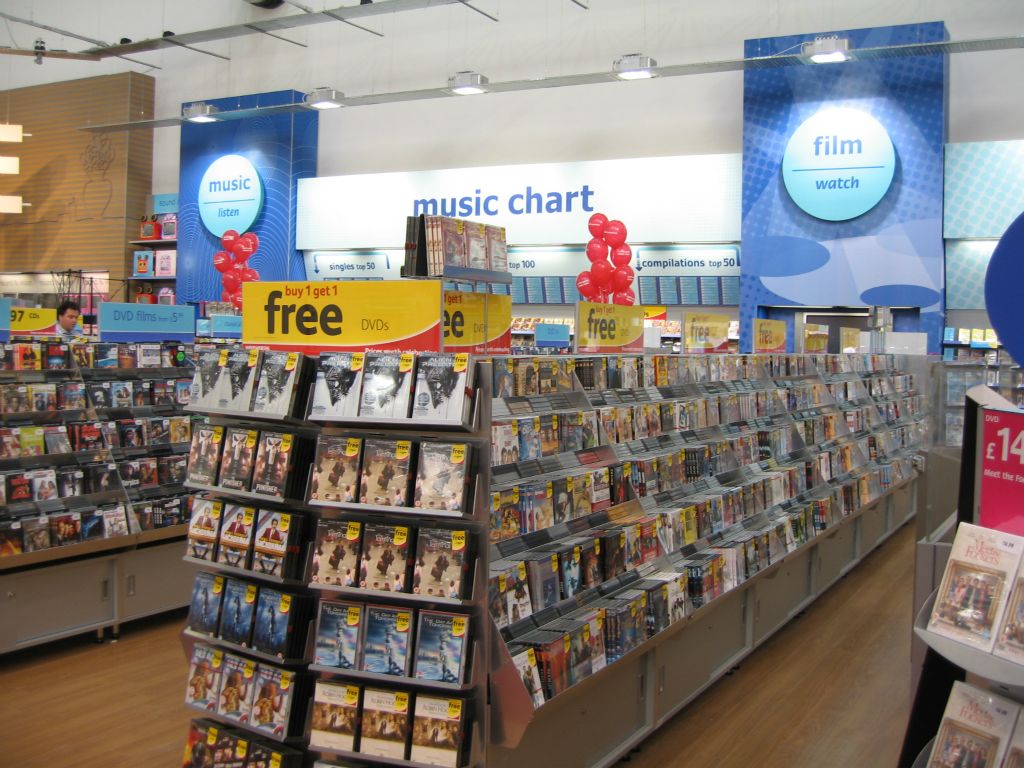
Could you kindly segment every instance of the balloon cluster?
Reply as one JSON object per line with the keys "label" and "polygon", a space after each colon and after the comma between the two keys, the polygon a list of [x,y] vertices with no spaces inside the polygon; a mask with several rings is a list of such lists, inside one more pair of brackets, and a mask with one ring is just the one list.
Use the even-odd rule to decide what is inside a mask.
{"label": "balloon cluster", "polygon": [[637,298],[631,288],[634,278],[634,270],[628,265],[632,258],[631,248],[625,243],[627,235],[626,227],[621,221],[608,219],[604,214],[596,213],[589,220],[588,227],[593,238],[587,243],[586,254],[591,263],[590,269],[580,273],[576,281],[576,287],[584,299],[599,303],[611,302],[621,305],[634,305]]}
{"label": "balloon cluster", "polygon": [[256,234],[251,232],[240,235],[234,230],[226,230],[220,239],[224,250],[217,252],[213,257],[213,266],[222,276],[223,291],[221,297],[221,301],[230,302],[237,309],[242,310],[242,284],[260,280],[260,273],[246,263],[259,248],[259,240]]}

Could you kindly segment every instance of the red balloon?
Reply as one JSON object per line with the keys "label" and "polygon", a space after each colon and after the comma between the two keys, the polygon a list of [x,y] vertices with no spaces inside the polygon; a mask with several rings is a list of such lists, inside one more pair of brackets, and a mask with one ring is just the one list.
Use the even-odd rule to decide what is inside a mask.
{"label": "red balloon", "polygon": [[255,250],[250,241],[246,239],[241,238],[234,244],[233,251],[235,256],[236,262],[245,262],[251,257]]}
{"label": "red balloon", "polygon": [[230,302],[233,296],[232,291],[224,290],[221,296],[221,302]]}
{"label": "red balloon", "polygon": [[249,241],[252,247],[253,252],[257,251],[259,247],[260,243],[258,236],[252,232],[248,232],[240,236],[240,240],[245,240]]}
{"label": "red balloon", "polygon": [[239,240],[239,234],[236,230],[226,230],[221,237],[221,242],[224,250],[229,252],[232,251],[234,244]]}
{"label": "red balloon", "polygon": [[252,282],[260,280],[260,275],[258,271],[254,269],[250,268],[246,268],[241,275],[241,280],[244,282]]}
{"label": "red balloon", "polygon": [[605,242],[610,246],[614,248],[624,243],[627,236],[627,231],[625,226],[620,220],[613,220],[608,222],[603,231],[602,236]]}
{"label": "red balloon", "polygon": [[594,283],[601,288],[605,288],[609,285],[613,271],[613,267],[607,260],[594,262],[591,267],[591,273]]}
{"label": "red balloon", "polygon": [[604,229],[608,222],[607,217],[601,213],[595,213],[590,218],[588,224],[588,228],[593,237],[598,238],[602,236]]}
{"label": "red balloon", "polygon": [[231,301],[232,305],[238,310],[242,310],[242,293],[238,292],[233,295]]}
{"label": "red balloon", "polygon": [[238,290],[241,284],[242,280],[239,273],[233,270],[222,275],[222,281],[224,286],[227,291],[232,293]]}
{"label": "red balloon", "polygon": [[611,257],[611,261],[614,265],[619,266],[627,265],[631,260],[633,255],[630,246],[624,243],[623,243],[612,249]]}
{"label": "red balloon", "polygon": [[616,291],[623,291],[629,288],[634,279],[634,273],[631,267],[627,265],[617,266],[612,275],[611,282],[612,288]]}
{"label": "red balloon", "polygon": [[226,252],[222,251],[215,254],[212,262],[214,267],[217,271],[222,273],[230,269],[232,265],[231,257]]}
{"label": "red balloon", "polygon": [[614,303],[619,305],[632,306],[635,302],[635,295],[633,291],[628,288],[624,290],[615,292],[613,298]]}
{"label": "red balloon", "polygon": [[576,282],[577,291],[586,299],[592,298],[596,290],[596,286],[593,281],[590,271],[583,271],[578,276]]}
{"label": "red balloon", "polygon": [[608,246],[602,239],[594,238],[588,242],[586,249],[586,255],[591,262],[607,260],[608,254]]}
{"label": "red balloon", "polygon": [[597,303],[607,303],[609,295],[608,291],[603,289],[598,289],[594,297],[593,296],[593,301]]}

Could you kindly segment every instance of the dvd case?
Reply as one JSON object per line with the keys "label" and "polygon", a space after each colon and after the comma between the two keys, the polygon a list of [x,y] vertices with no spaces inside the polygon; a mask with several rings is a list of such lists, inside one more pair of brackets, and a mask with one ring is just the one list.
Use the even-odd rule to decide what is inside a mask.
{"label": "dvd case", "polygon": [[929,768],[955,768],[959,766],[1001,766],[1021,707],[1013,701],[979,689],[957,680],[953,685],[934,743],[928,764]]}
{"label": "dvd case", "polygon": [[421,694],[416,697],[411,737],[410,760],[422,764],[455,768],[460,765],[465,735],[465,702],[461,699],[449,699]]}
{"label": "dvd case", "polygon": [[450,599],[462,599],[466,590],[468,531],[424,527],[418,530],[412,593]]}
{"label": "dvd case", "polygon": [[319,616],[317,624],[313,664],[344,669],[357,669],[360,665],[361,636],[364,605],[360,603],[337,602],[322,600],[319,606]]}
{"label": "dvd case", "polygon": [[414,496],[414,507],[425,509],[441,509],[454,512],[464,512],[466,492],[469,476],[467,470],[470,454],[470,446],[464,443],[441,443],[423,442],[420,446]]}
{"label": "dvd case", "polygon": [[257,662],[229,653],[224,655],[221,677],[221,685],[217,709],[217,713],[226,718],[242,723],[247,723],[249,719],[251,696]]}
{"label": "dvd case", "polygon": [[357,502],[359,485],[359,466],[362,444],[362,438],[328,435],[319,435],[310,479],[309,504]]}
{"label": "dvd case", "polygon": [[253,688],[249,724],[258,731],[280,740],[290,735],[293,706],[296,694],[296,678],[294,672],[265,664],[260,664],[257,668]]}
{"label": "dvd case", "polygon": [[403,677],[409,676],[412,627],[413,614],[411,610],[381,605],[366,605],[364,617],[364,628],[360,666],[363,671]]}
{"label": "dvd case", "polygon": [[403,507],[408,506],[409,499],[410,463],[412,444],[406,440],[368,439],[364,441],[361,472],[359,502],[372,504]]}
{"label": "dvd case", "polygon": [[360,576],[360,588],[383,591],[404,592],[408,591],[409,527],[380,523],[366,523],[364,530]]}
{"label": "dvd case", "polygon": [[240,427],[230,427],[226,430],[218,480],[218,485],[229,490],[238,490],[245,491],[249,490],[252,476],[253,466],[259,431]]}
{"label": "dvd case", "polygon": [[252,489],[254,493],[281,498],[285,497],[292,469],[293,449],[295,438],[291,433],[263,432],[259,439],[253,476]]}
{"label": "dvd case", "polygon": [[360,558],[362,537],[362,524],[357,521],[329,520],[320,520],[317,526],[311,576],[311,582],[346,587],[359,587]]}
{"label": "dvd case", "polygon": [[218,637],[228,642],[238,645],[246,646],[250,645],[258,589],[256,585],[236,578],[227,578],[224,590]]}
{"label": "dvd case", "polygon": [[470,616],[425,610],[420,610],[418,620],[415,656],[413,671],[415,678],[445,683],[457,684],[463,681],[467,658]]}
{"label": "dvd case", "polygon": [[409,732],[409,712],[410,694],[405,691],[387,690],[367,687],[364,692],[363,699],[360,746],[359,751],[364,754],[402,760],[406,758]]}
{"label": "dvd case", "polygon": [[472,400],[468,388],[472,379],[472,363],[468,354],[458,353],[423,353],[418,356],[416,362],[416,380],[413,399],[412,418],[436,421],[452,421],[463,423],[467,420]]}
{"label": "dvd case", "polygon": [[253,572],[284,578],[293,578],[299,568],[301,556],[300,539],[303,516],[272,510],[262,510],[258,513],[252,567]]}
{"label": "dvd case", "polygon": [[364,353],[322,353],[317,362],[317,371],[308,416],[309,420],[322,421],[341,421],[355,418],[359,413],[364,361]]}
{"label": "dvd case", "polygon": [[229,503],[224,506],[216,558],[216,562],[236,568],[248,568],[253,535],[253,525],[255,521],[255,512],[254,508],[237,504]]}
{"label": "dvd case", "polygon": [[210,486],[214,484],[220,457],[220,452],[224,431],[224,427],[201,424],[193,431],[189,457],[188,481],[195,484]]}
{"label": "dvd case", "polygon": [[353,752],[356,747],[357,718],[362,690],[356,685],[317,680],[315,686],[312,707],[310,747]]}
{"label": "dvd case", "polygon": [[298,596],[265,587],[260,588],[257,602],[252,644],[257,650],[282,658],[301,657],[306,649],[298,647],[303,634],[297,631],[305,619],[302,599]]}
{"label": "dvd case", "polygon": [[410,396],[413,373],[414,355],[383,352],[372,352],[365,355],[361,395],[358,416],[366,418],[407,418],[409,414]]}
{"label": "dvd case", "polygon": [[305,369],[304,358],[295,352],[273,351],[265,351],[263,357],[254,398],[253,411],[267,415],[285,417],[292,416],[297,399],[296,395],[305,381],[304,373]]}
{"label": "dvd case", "polygon": [[228,351],[227,355],[220,358],[218,377],[215,389],[215,408],[246,413],[251,412],[255,393],[255,387],[261,354],[259,350],[251,350],[239,348]]}
{"label": "dvd case", "polygon": [[197,642],[194,646],[189,669],[186,704],[212,712],[216,711],[221,679],[224,653],[220,650]]}
{"label": "dvd case", "polygon": [[195,632],[213,636],[218,626],[222,596],[224,589],[224,577],[201,571],[196,574],[194,583],[187,622],[188,628]]}

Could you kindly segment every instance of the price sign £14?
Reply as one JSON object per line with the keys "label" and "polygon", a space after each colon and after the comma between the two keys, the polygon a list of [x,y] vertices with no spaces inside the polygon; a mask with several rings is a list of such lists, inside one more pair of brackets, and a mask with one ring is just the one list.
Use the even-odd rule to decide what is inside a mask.
{"label": "price sign \u00a314", "polygon": [[1024,428],[1024,413],[985,409],[982,434],[981,477],[979,507],[979,523],[983,526],[1017,534],[1024,535]]}

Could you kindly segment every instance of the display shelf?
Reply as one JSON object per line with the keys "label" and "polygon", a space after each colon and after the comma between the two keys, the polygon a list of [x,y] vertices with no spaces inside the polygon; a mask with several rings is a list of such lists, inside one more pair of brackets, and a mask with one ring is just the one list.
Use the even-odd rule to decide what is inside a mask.
{"label": "display shelf", "polygon": [[166,244],[177,245],[177,238],[168,238],[166,239],[133,240],[128,242],[132,245],[162,245]]}
{"label": "display shelf", "polygon": [[327,756],[344,760],[349,760],[374,765],[401,766],[405,768],[434,768],[434,764],[415,762],[409,760],[376,756],[358,752],[353,752],[310,746],[311,751]]}
{"label": "display shelf", "polygon": [[88,408],[53,410],[41,411],[30,411],[0,414],[0,424],[7,426],[17,426],[61,424],[86,420],[88,416]]}
{"label": "display shelf", "polygon": [[934,737],[933,739],[929,741],[918,755],[911,767],[912,768],[928,768],[928,763],[935,741]]}
{"label": "display shelf", "polygon": [[19,469],[28,470],[49,467],[61,467],[92,463],[107,463],[107,457],[108,449],[100,449],[96,450],[84,451],[66,453],[44,454],[5,459],[0,459],[0,472],[6,472]]}
{"label": "display shelf", "polygon": [[224,574],[248,578],[277,585],[295,587],[304,587],[308,584],[304,579],[288,578],[276,576],[212,561],[200,559],[185,555],[183,561]]}
{"label": "display shelf", "polygon": [[100,539],[48,548],[29,553],[0,557],[0,572],[7,571],[120,550],[133,548],[138,545],[150,544],[184,537],[187,532],[187,525],[177,525],[120,536]]}
{"label": "display shelf", "polygon": [[544,395],[517,396],[492,399],[492,421],[503,421],[534,416],[557,415],[582,411],[593,412],[595,407],[582,389],[569,392],[555,393]]}
{"label": "display shelf", "polygon": [[298,659],[282,658],[275,655],[260,651],[251,647],[227,641],[215,636],[210,636],[187,628],[183,630],[183,634],[197,643],[203,643],[234,652],[260,661],[264,661],[282,667],[305,667],[309,662],[308,658]]}
{"label": "display shelf", "polygon": [[[390,431],[394,429],[414,431],[418,434],[434,431],[439,432],[471,432],[478,422],[480,404],[476,388],[472,388],[472,394],[466,394],[472,398],[468,420],[437,420],[408,417],[400,418],[361,417],[339,420],[330,420],[307,417],[310,423],[322,425],[324,434],[329,435],[357,431],[361,432],[385,429]],[[312,402],[312,392],[315,386],[315,381],[310,387],[309,402]]]}
{"label": "display shelf", "polygon": [[183,484],[171,484],[144,488],[132,487],[126,487],[125,490],[130,500],[134,503],[165,497],[186,495],[187,490]]}
{"label": "display shelf", "polygon": [[151,405],[147,406],[122,406],[98,407],[94,408],[97,418],[104,420],[117,420],[153,417],[167,417],[180,414],[180,407],[173,405]]}
{"label": "display shelf", "polygon": [[170,378],[191,378],[193,374],[193,369],[191,365],[183,366],[161,367],[137,367],[133,368],[103,367],[81,368],[82,378],[87,381],[101,381]]}
{"label": "display shelf", "polygon": [[430,508],[430,509],[348,502],[338,502],[316,501],[311,500],[307,502],[309,506],[324,509],[337,510],[368,515],[384,513],[399,516],[404,520],[420,519],[425,520],[437,519],[442,520],[457,520],[470,521],[474,519],[473,515],[458,511]]}
{"label": "display shelf", "polygon": [[185,703],[186,707],[197,712],[202,713],[205,717],[214,719],[228,726],[241,729],[254,736],[279,743],[284,745],[300,747],[305,741],[305,737],[301,735],[277,735],[269,731],[257,728],[250,724],[222,715],[217,712],[195,704]]}
{"label": "display shelf", "polygon": [[473,599],[457,599],[391,591],[377,590],[317,583],[308,583],[309,588],[315,591],[352,597],[403,603],[411,603],[423,605],[435,605],[447,607],[468,607],[474,604]]}
{"label": "display shelf", "polygon": [[43,382],[49,377],[73,377],[77,375],[78,369],[72,368],[49,368],[51,369],[33,370],[22,370],[0,369],[0,382],[8,383],[11,380],[17,380],[18,383],[36,383]]}
{"label": "display shelf", "polygon": [[323,676],[344,678],[367,682],[386,684],[392,686],[456,693],[465,693],[471,691],[478,684],[470,678],[471,682],[463,683],[447,683],[404,676],[391,675],[358,670],[311,664],[309,670]]}
{"label": "display shelf", "polygon": [[940,655],[968,672],[1005,685],[1016,687],[1024,687],[1024,665],[1015,662],[972,647],[928,630],[928,625],[937,594],[937,589],[931,595],[919,611],[914,622],[914,633]]}
{"label": "display shelf", "polygon": [[184,407],[184,412],[203,416],[212,416],[259,424],[261,428],[275,424],[292,427],[305,427],[303,432],[307,434],[313,433],[306,421],[292,416],[266,415],[259,412],[247,411],[238,411],[201,405],[194,406],[190,404]]}
{"label": "display shelf", "polygon": [[187,481],[184,485],[186,489],[201,491],[218,495],[224,495],[243,500],[289,506],[303,503],[300,499],[288,497],[279,497],[245,491],[229,489],[218,486],[201,484]]}
{"label": "display shelf", "polygon": [[[135,281],[158,282],[176,282],[177,278],[176,275],[166,276],[134,276],[127,277],[126,280]],[[143,306],[147,306],[144,303]]]}

